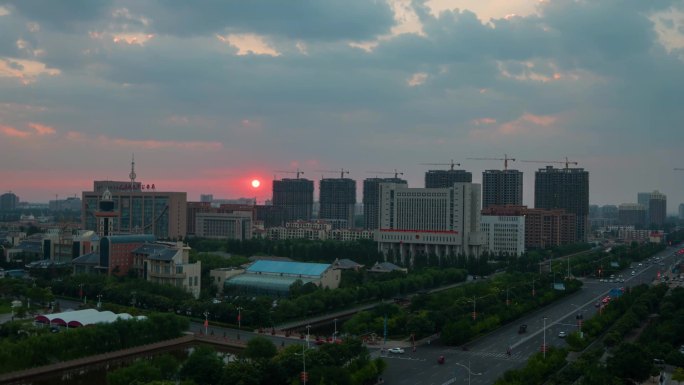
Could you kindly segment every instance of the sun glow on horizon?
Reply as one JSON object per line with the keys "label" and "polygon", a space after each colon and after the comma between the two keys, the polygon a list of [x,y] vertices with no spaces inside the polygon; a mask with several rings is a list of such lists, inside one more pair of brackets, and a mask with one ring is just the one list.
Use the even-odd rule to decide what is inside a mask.
{"label": "sun glow on horizon", "polygon": [[251,186],[254,188],[258,188],[261,184],[261,182],[257,179],[253,179],[251,182]]}

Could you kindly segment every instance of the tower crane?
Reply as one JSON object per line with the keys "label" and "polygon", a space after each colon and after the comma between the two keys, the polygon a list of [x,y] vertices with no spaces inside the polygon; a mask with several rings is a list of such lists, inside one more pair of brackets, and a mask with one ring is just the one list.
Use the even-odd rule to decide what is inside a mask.
{"label": "tower crane", "polygon": [[575,161],[570,161],[569,162],[568,157],[565,157],[565,161],[547,161],[527,160],[520,160],[521,162],[534,163],[556,164],[565,164],[565,169],[568,169],[570,164],[576,165],[579,163]]}
{"label": "tower crane", "polygon": [[503,160],[504,162],[504,170],[507,170],[509,161],[516,161],[516,159],[514,158],[509,158],[506,153],[505,155],[504,153],[504,158],[500,158],[480,157],[476,157],[468,158],[466,159],[475,160],[496,160],[500,161]]}
{"label": "tower crane", "polygon": [[397,169],[394,169],[394,172],[378,171],[367,171],[367,173],[378,174],[393,174],[395,179],[398,178],[398,175],[404,175],[404,173],[402,172],[397,171]]}
{"label": "tower crane", "polygon": [[296,179],[299,179],[300,175],[300,174],[304,174],[304,172],[298,169],[295,171],[275,170],[274,171],[274,172],[279,173],[285,173],[292,174],[296,174]]}
{"label": "tower crane", "polygon": [[453,159],[452,159],[450,163],[421,163],[421,165],[426,165],[445,166],[450,166],[450,170],[454,171],[454,165],[458,166],[462,165],[459,163],[455,163]]}
{"label": "tower crane", "polygon": [[349,170],[344,170],[342,167],[339,171],[335,170],[316,170],[317,172],[328,173],[334,173],[339,172],[340,174],[340,179],[343,179],[345,174],[349,174]]}

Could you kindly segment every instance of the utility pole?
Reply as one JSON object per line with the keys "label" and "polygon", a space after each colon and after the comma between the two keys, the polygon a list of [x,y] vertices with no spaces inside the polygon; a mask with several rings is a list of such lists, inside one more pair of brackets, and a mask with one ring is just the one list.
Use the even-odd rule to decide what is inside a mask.
{"label": "utility pole", "polygon": [[546,342],[546,323],[547,317],[544,317],[543,320],[544,325],[543,326],[543,344],[542,348],[543,356],[544,360],[546,357],[546,349],[547,351]]}

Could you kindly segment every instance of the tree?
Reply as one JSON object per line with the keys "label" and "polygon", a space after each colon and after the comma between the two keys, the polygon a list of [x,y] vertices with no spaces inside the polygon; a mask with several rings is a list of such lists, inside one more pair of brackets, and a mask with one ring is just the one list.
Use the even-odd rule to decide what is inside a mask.
{"label": "tree", "polygon": [[248,341],[246,348],[243,352],[243,356],[251,360],[258,361],[265,361],[270,359],[277,354],[277,349],[273,342],[266,338],[261,336],[256,336]]}
{"label": "tree", "polygon": [[641,381],[647,380],[653,366],[653,363],[644,349],[639,345],[631,343],[622,343],[615,351],[613,356],[609,358],[607,362],[609,371],[616,376],[623,379],[631,379]]}
{"label": "tree", "polygon": [[114,385],[144,384],[153,381],[162,380],[162,375],[160,369],[148,362],[143,360],[140,360],[135,362],[130,366],[119,369],[107,374],[107,379],[109,385]]}
{"label": "tree", "polygon": [[682,381],[684,381],[684,369],[680,367],[677,367],[674,371],[674,372],[671,378],[672,380],[677,382],[678,384]]}
{"label": "tree", "polygon": [[200,346],[191,354],[181,368],[180,375],[181,379],[190,379],[194,381],[199,385],[210,385],[218,383],[221,378],[224,366],[222,361],[213,349],[204,346]]}

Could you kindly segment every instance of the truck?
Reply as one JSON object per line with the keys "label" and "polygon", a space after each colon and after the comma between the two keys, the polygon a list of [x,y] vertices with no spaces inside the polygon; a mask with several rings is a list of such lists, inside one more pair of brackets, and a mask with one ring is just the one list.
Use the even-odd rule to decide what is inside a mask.
{"label": "truck", "polygon": [[609,293],[608,295],[612,298],[618,298],[623,294],[625,290],[624,287],[619,287],[621,288],[612,288]]}

